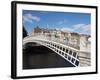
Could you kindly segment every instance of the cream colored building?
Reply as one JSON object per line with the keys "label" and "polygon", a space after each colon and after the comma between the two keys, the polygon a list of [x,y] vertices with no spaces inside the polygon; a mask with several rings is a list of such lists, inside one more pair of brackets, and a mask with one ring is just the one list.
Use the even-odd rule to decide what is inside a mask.
{"label": "cream colored building", "polygon": [[42,35],[46,37],[47,37],[47,39],[55,41],[62,43],[66,45],[68,45],[72,47],[76,48],[82,51],[86,51],[87,52],[88,51],[89,53],[91,49],[90,46],[91,48],[91,43],[90,38],[92,38],[88,35],[84,35],[73,32],[71,32],[67,31],[69,32],[65,31],[67,32],[63,31],[54,29],[42,29],[38,27],[37,27],[33,29],[32,35],[36,35],[34,36],[38,35]]}

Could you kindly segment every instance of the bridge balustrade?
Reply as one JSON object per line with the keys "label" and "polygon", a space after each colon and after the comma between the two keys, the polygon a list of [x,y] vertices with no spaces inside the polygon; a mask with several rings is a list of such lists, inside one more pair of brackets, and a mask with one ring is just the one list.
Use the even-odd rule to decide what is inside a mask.
{"label": "bridge balustrade", "polygon": [[[34,40],[34,42],[36,42],[49,48],[55,52],[66,60],[73,64],[75,66],[79,66],[79,58],[78,60],[77,56],[75,56],[71,53],[75,53],[75,51],[67,47],[65,47],[59,44],[49,41],[38,40]],[[78,52],[76,52],[76,55],[78,55]]]}
{"label": "bridge balustrade", "polygon": [[88,54],[88,57],[86,52],[82,52],[77,49],[74,48],[60,43],[53,40],[49,40],[43,37],[44,36],[40,37],[35,37],[32,36],[24,38],[23,43],[23,47],[26,43],[31,42],[35,42],[41,45],[45,46],[50,49],[57,53],[59,55],[63,58],[68,61],[76,67],[79,66],[90,65],[90,54]]}

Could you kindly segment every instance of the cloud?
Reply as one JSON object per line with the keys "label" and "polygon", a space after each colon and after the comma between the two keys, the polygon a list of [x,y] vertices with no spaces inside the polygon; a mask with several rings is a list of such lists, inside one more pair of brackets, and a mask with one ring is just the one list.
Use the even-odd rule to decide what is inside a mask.
{"label": "cloud", "polygon": [[90,35],[91,31],[91,25],[89,24],[77,24],[73,25],[70,27],[69,27],[65,26],[67,27],[58,28],[56,29],[63,31],[64,31],[67,32],[65,31],[70,32],[75,32],[81,34],[85,34]]}
{"label": "cloud", "polygon": [[73,28],[77,30],[77,29],[81,29],[85,24],[76,24],[72,26],[74,27]]}
{"label": "cloud", "polygon": [[91,25],[89,23],[87,26],[86,24],[84,28],[83,28],[85,32],[90,32],[91,30]]}
{"label": "cloud", "polygon": [[32,23],[33,22],[31,18],[30,20],[27,16],[23,16],[23,22],[27,22],[25,21]]}
{"label": "cloud", "polygon": [[77,24],[73,26],[73,30],[76,32],[83,34],[90,34],[91,32],[91,25],[89,24]]}
{"label": "cloud", "polygon": [[73,32],[73,29],[68,27],[65,27],[61,28],[61,31],[64,31],[67,32],[65,31],[70,32],[68,31],[72,32]]}
{"label": "cloud", "polygon": [[68,22],[66,21],[68,20],[63,20],[61,21],[60,21],[56,24],[60,25]]}
{"label": "cloud", "polygon": [[27,14],[23,16],[23,21],[26,21],[32,23],[34,21],[39,22],[40,21],[40,17],[36,16],[34,16],[31,14]]}
{"label": "cloud", "polygon": [[40,18],[36,16],[33,16],[32,19],[38,22],[40,21]]}

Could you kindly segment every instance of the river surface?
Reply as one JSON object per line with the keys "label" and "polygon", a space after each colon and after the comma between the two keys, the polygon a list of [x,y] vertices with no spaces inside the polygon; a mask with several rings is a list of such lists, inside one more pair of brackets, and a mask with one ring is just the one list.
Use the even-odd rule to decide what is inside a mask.
{"label": "river surface", "polygon": [[31,46],[23,50],[23,69],[33,69],[48,68],[52,68],[67,67],[75,67],[73,65],[66,60],[64,59],[56,53],[49,49],[43,46]]}

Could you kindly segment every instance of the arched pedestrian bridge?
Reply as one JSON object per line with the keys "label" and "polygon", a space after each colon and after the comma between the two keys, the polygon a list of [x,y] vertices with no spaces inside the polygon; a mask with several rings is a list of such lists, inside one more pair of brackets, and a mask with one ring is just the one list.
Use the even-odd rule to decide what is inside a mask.
{"label": "arched pedestrian bridge", "polygon": [[90,66],[90,62],[91,64],[90,59],[90,53],[89,52],[85,52],[81,51],[78,49],[72,47],[68,45],[65,45],[59,42],[55,41],[43,36],[28,36],[24,38],[23,41],[23,48],[26,46],[24,45],[30,42],[34,42],[44,46],[50,49],[66,60],[72,64],[77,67],[78,66]]}

